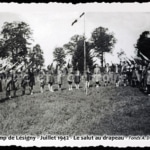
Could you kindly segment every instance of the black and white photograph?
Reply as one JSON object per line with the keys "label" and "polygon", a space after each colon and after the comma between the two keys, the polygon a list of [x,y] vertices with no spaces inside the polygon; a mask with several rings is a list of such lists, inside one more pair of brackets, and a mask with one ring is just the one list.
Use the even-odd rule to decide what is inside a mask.
{"label": "black and white photograph", "polygon": [[110,3],[80,3],[75,5],[71,3],[51,3],[21,3],[0,3],[0,146],[10,145],[27,146],[99,146],[132,147],[137,146],[141,147],[150,146],[150,44],[150,3]]}

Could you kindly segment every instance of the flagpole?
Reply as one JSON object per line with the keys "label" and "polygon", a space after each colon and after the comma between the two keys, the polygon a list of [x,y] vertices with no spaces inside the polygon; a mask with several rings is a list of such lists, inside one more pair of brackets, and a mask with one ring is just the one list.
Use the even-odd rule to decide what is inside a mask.
{"label": "flagpole", "polygon": [[83,15],[84,17],[84,24],[83,22],[84,26],[83,24],[84,31],[83,35],[84,41],[84,46],[83,44],[84,48],[84,66],[83,70],[84,68],[83,73],[85,76],[86,72],[86,45],[85,32],[85,12],[83,12],[79,17],[79,18],[74,20],[71,25],[73,26],[76,22],[77,24],[78,19],[80,19]]}
{"label": "flagpole", "polygon": [[84,75],[86,75],[86,45],[85,32],[85,13],[84,15]]}

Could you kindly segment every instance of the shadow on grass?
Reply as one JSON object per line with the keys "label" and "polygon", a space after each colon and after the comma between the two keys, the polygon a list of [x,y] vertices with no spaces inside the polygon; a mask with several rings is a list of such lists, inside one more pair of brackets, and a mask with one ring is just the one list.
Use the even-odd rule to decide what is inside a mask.
{"label": "shadow on grass", "polygon": [[14,97],[13,95],[11,98],[7,97],[1,99],[0,102],[1,103],[3,103],[7,101],[10,101],[16,98],[22,97],[22,95],[18,95]]}
{"label": "shadow on grass", "polygon": [[11,99],[4,97],[6,98],[2,98],[0,101],[0,103],[4,103],[6,101],[11,100]]}
{"label": "shadow on grass", "polygon": [[61,88],[61,90],[57,88],[58,89],[52,89],[55,91],[59,91],[57,92],[61,91],[59,92],[67,90],[67,88]]}
{"label": "shadow on grass", "polygon": [[[11,96],[11,98],[7,97],[4,97],[0,99],[0,103],[3,103],[7,101],[11,101],[17,98],[19,98],[25,96],[30,96],[32,94],[28,93],[23,94],[25,95],[19,94],[21,95]],[[41,93],[39,92],[34,92],[34,94]]]}

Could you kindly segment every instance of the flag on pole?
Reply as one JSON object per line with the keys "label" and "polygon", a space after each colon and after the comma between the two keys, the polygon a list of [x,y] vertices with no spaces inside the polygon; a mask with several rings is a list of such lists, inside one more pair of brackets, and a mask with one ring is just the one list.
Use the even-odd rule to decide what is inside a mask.
{"label": "flag on pole", "polygon": [[129,60],[133,66],[135,64],[134,60],[129,59]]}
{"label": "flag on pole", "polygon": [[72,22],[71,26],[72,24],[72,26],[79,21],[77,20],[80,19],[85,13],[84,11],[79,17],[80,18],[76,19]]}
{"label": "flag on pole", "polygon": [[142,58],[143,59],[149,62],[150,60],[144,55],[140,52],[139,53],[139,54]]}
{"label": "flag on pole", "polygon": [[50,66],[50,69],[54,68],[53,67],[53,61]]}
{"label": "flag on pole", "polygon": [[49,64],[47,67],[48,70],[51,70],[53,67],[53,61],[50,66]]}
{"label": "flag on pole", "polygon": [[77,22],[77,18],[72,24],[72,26]]}
{"label": "flag on pole", "polygon": [[84,11],[80,16],[80,19],[85,13]]}
{"label": "flag on pole", "polygon": [[137,65],[138,63],[138,65],[142,64],[142,59],[139,57],[135,57],[134,59]]}
{"label": "flag on pole", "polygon": [[126,61],[129,66],[131,66],[131,64],[127,59]]}
{"label": "flag on pole", "polygon": [[136,63],[133,56],[132,57],[131,55],[133,64],[137,64]]}
{"label": "flag on pole", "polygon": [[24,64],[24,62],[21,62],[16,68],[16,70],[20,70]]}

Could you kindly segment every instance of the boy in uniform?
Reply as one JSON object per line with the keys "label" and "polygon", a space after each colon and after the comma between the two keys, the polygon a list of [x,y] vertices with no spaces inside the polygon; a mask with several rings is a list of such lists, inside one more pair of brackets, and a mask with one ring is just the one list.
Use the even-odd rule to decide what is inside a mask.
{"label": "boy in uniform", "polygon": [[29,83],[30,91],[30,95],[34,94],[33,93],[33,86],[35,85],[35,81],[34,72],[33,70],[35,69],[31,68],[28,70]]}
{"label": "boy in uniform", "polygon": [[143,65],[142,69],[141,80],[141,90],[145,91],[146,89],[146,74],[147,70],[146,69],[146,65]]}
{"label": "boy in uniform", "polygon": [[26,88],[29,82],[28,78],[29,79],[28,73],[29,72],[24,70],[22,73],[21,88],[22,86],[22,95],[26,94],[25,93]]}
{"label": "boy in uniform", "polygon": [[80,73],[78,69],[77,68],[75,75],[74,80],[76,88],[77,89],[79,89],[80,80],[81,76],[80,78]]}
{"label": "boy in uniform", "polygon": [[100,69],[98,65],[96,63],[94,70],[94,76],[96,87],[99,87],[100,85],[100,78],[99,77],[100,73]]}
{"label": "boy in uniform", "polygon": [[55,92],[53,91],[53,87],[54,81],[55,83],[54,76],[52,70],[48,70],[48,74],[47,78],[48,82],[48,88],[50,92]]}
{"label": "boy in uniform", "polygon": [[150,95],[150,64],[149,62],[147,69],[146,75],[146,79],[147,93],[149,97]]}
{"label": "boy in uniform", "polygon": [[12,84],[12,74],[11,70],[7,72],[6,73],[6,98],[9,98],[10,100],[11,96]]}
{"label": "boy in uniform", "polygon": [[46,79],[44,70],[41,70],[39,73],[39,78],[40,88],[40,92],[43,93],[44,91],[45,81]]}
{"label": "boy in uniform", "polygon": [[136,72],[136,68],[134,64],[132,67],[132,87],[136,87],[137,79]]}
{"label": "boy in uniform", "polygon": [[118,86],[119,88],[119,67],[117,63],[115,66],[115,69],[114,80],[117,88]]}
{"label": "boy in uniform", "polygon": [[73,80],[74,79],[73,72],[69,72],[68,75],[67,79],[69,88],[69,91],[72,90],[72,86]]}
{"label": "boy in uniform", "polygon": [[85,83],[88,89],[90,86],[91,74],[90,69],[89,71],[89,67],[87,67],[86,75],[85,78],[85,82],[87,83]]}
{"label": "boy in uniform", "polygon": [[110,80],[109,74],[110,70],[109,64],[107,62],[105,69],[103,77],[104,85],[105,86],[107,86],[109,84]]}
{"label": "boy in uniform", "polygon": [[58,66],[57,73],[57,80],[58,86],[58,90],[61,90],[63,81],[63,72],[61,68],[59,67],[61,66]]}
{"label": "boy in uniform", "polygon": [[14,92],[14,97],[16,97],[16,92],[18,88],[19,84],[18,83],[18,78],[17,71],[13,71],[12,76],[12,89]]}

